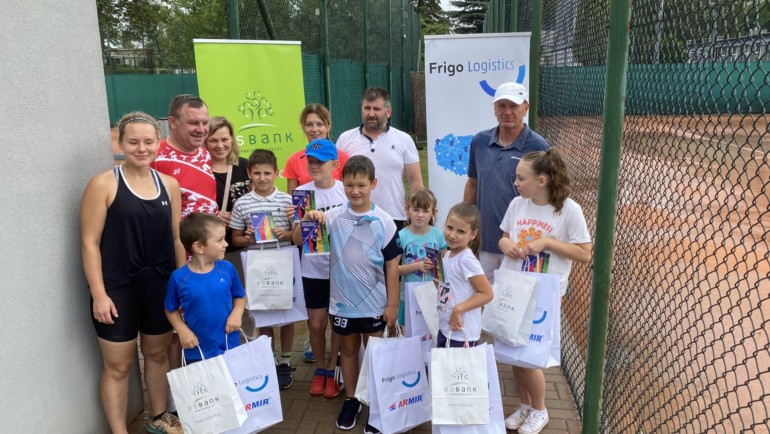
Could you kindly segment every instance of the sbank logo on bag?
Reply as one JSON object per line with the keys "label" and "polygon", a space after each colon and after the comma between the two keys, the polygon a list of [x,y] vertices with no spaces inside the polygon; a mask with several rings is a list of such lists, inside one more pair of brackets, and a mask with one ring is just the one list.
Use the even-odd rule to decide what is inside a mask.
{"label": "sbank logo on bag", "polygon": [[208,387],[200,381],[196,382],[191,389],[191,393],[196,399],[188,407],[188,411],[195,412],[201,411],[220,404],[220,400],[218,396],[212,397],[207,396],[208,391]]}
{"label": "sbank logo on bag", "polygon": [[[410,370],[388,377],[383,377],[381,380],[382,383],[390,383],[394,381],[401,380],[402,385],[408,388],[412,388],[416,386],[420,382],[421,376],[420,371]],[[413,375],[416,374],[416,379],[412,382],[408,382],[407,379]]]}
{"label": "sbank logo on bag", "polygon": [[457,367],[451,375],[451,379],[453,380],[452,384],[444,387],[444,393],[463,394],[477,393],[477,387],[468,385],[470,377],[467,371],[462,367]]}
{"label": "sbank logo on bag", "polygon": [[516,307],[507,301],[513,299],[513,290],[509,287],[505,287],[502,292],[502,298],[496,298],[493,302],[495,307],[506,311],[510,312],[514,311]]}
{"label": "sbank logo on bag", "polygon": [[408,398],[397,401],[388,406],[388,411],[392,412],[404,407],[422,402],[423,402],[423,394],[419,394]]}
{"label": "sbank logo on bag", "polygon": [[260,283],[261,283],[262,287],[268,288],[275,287],[284,286],[284,280],[276,278],[279,275],[278,271],[274,265],[267,265],[263,270],[261,274],[263,276]]}
{"label": "sbank logo on bag", "polygon": [[276,269],[273,265],[269,265],[271,266],[266,267],[263,274],[264,274],[265,277],[273,277],[277,276],[278,273]]}

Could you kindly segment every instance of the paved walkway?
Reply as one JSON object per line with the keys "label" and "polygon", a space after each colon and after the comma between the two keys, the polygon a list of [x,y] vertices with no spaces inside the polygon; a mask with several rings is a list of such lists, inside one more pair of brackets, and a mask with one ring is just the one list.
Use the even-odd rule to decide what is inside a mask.
{"label": "paved walkway", "polygon": [[[306,364],[302,362],[303,345],[308,336],[305,324],[297,324],[295,337],[293,361],[297,369],[294,375],[294,385],[289,389],[281,392],[281,399],[284,416],[284,421],[263,432],[273,434],[303,434],[362,433],[368,416],[368,410],[363,411],[355,428],[350,431],[341,431],[334,426],[344,397],[344,393],[335,399],[328,400],[323,397],[312,397],[308,392],[313,373],[314,364]],[[550,422],[541,434],[578,434],[581,430],[581,426],[574,402],[567,383],[560,368],[545,369],[546,387],[546,403],[549,412]],[[504,365],[499,365],[499,372],[502,388],[504,411],[506,415],[510,414],[519,402],[518,396],[511,369]],[[146,414],[141,414],[128,429],[132,434],[144,432]],[[423,434],[431,432],[431,424],[427,423],[409,432]]]}

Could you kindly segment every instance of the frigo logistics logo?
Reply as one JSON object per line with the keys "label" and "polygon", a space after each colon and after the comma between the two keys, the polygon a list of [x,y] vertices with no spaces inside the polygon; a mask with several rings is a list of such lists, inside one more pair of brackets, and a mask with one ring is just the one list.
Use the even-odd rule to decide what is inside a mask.
{"label": "frigo logistics logo", "polygon": [[[267,385],[269,381],[269,376],[267,375],[257,374],[244,379],[242,379],[235,383],[236,387],[240,386],[244,386],[245,390],[253,393],[258,392],[264,389]],[[252,383],[257,384],[256,387],[252,387]]]}
{"label": "frigo logistics logo", "polygon": [[[514,81],[523,85],[526,75],[526,65],[521,64],[509,59],[487,59],[477,61],[469,60],[465,63],[439,62],[432,62],[428,64],[427,74],[445,75],[449,77],[453,77],[468,73],[472,73],[485,75],[491,72],[504,71],[511,71],[516,74]],[[478,81],[478,83],[482,91],[490,96],[494,96],[496,88],[488,83],[486,79]]]}
{"label": "frigo logistics logo", "polygon": [[248,123],[238,128],[236,140],[239,146],[250,145],[257,145],[264,146],[285,144],[294,142],[293,136],[291,132],[272,131],[279,126],[266,121],[276,114],[273,106],[269,99],[258,90],[244,92],[244,100],[237,105],[237,110]]}
{"label": "frigo logistics logo", "polygon": [[[402,385],[408,388],[412,388],[416,386],[420,382],[421,376],[421,372],[417,370],[410,370],[398,374],[387,377],[380,378],[382,383],[390,383],[394,381],[401,380]],[[411,378],[411,377],[416,374],[416,378],[413,382],[408,382],[407,379]]]}

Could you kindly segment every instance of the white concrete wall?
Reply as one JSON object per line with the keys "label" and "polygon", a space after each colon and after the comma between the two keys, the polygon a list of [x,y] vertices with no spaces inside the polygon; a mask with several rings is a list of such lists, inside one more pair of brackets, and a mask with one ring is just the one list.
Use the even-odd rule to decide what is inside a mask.
{"label": "white concrete wall", "polygon": [[[2,0],[0,16],[0,205],[0,295],[0,432],[103,433],[108,431],[99,400],[98,390],[101,360],[90,318],[89,299],[80,257],[79,200],[89,177],[112,166],[105,86],[102,67],[95,0],[44,1]],[[133,381],[130,413],[136,415],[141,409],[141,393]]]}

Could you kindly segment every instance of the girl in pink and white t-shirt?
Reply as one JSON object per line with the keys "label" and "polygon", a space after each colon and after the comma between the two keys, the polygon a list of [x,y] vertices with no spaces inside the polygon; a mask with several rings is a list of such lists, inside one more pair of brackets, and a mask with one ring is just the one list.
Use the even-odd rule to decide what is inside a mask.
{"label": "girl in pink and white t-shirt", "polygon": [[[570,183],[566,165],[559,151],[552,148],[547,151],[536,152],[525,155],[517,166],[514,185],[520,194],[510,204],[500,226],[503,232],[499,247],[505,256],[501,268],[523,271],[556,274],[560,277],[561,296],[566,293],[568,280],[573,260],[585,264],[591,260],[592,243],[581,207],[569,197]],[[506,428],[525,434],[535,434],[540,432],[549,421],[545,403],[545,378],[542,370],[513,366],[514,377],[521,397],[521,404],[506,420]]]}

